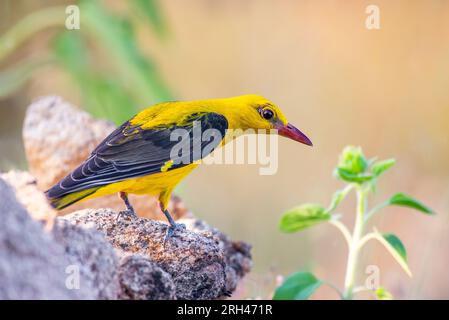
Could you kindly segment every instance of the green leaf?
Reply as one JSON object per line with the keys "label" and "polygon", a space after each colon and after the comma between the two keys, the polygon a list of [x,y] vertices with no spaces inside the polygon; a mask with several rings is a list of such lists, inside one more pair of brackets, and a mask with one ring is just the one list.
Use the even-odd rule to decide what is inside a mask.
{"label": "green leaf", "polygon": [[374,163],[371,169],[372,172],[374,176],[378,177],[379,176],[384,172],[393,166],[396,162],[396,160],[394,159],[386,159],[388,160],[384,160]]}
{"label": "green leaf", "polygon": [[145,18],[153,28],[159,36],[164,36],[167,31],[167,26],[163,15],[161,11],[161,8],[158,0],[134,0],[130,2],[134,7],[139,15],[145,16]]}
{"label": "green leaf", "polygon": [[339,159],[338,168],[343,170],[350,174],[357,174],[364,173],[368,166],[368,162],[363,153],[361,147],[347,146],[342,152]]}
{"label": "green leaf", "polygon": [[397,193],[388,200],[389,205],[394,205],[407,207],[415,209],[429,215],[431,215],[435,213],[429,208],[422,203],[408,195],[401,193]]}
{"label": "green leaf", "polygon": [[317,224],[321,222],[329,220],[331,216],[323,207],[317,204],[303,204],[303,205],[293,208],[285,212],[280,221],[280,226],[281,231],[290,233],[302,230],[309,227]]}
{"label": "green leaf", "polygon": [[273,297],[274,300],[305,300],[309,298],[321,285],[322,281],[316,278],[312,273],[306,272],[297,272],[287,277],[280,287],[277,288]]}
{"label": "green leaf", "polygon": [[103,75],[96,71],[90,55],[86,41],[79,32],[67,31],[69,32],[63,32],[54,39],[53,46],[53,51],[59,63],[69,72],[77,86],[78,86],[83,98],[83,104],[87,111],[91,113],[94,117],[110,119],[119,125],[137,112],[137,104],[128,93],[123,86],[118,83],[116,77],[112,77],[108,74]]}
{"label": "green leaf", "polygon": [[331,202],[331,203],[327,209],[327,213],[328,211],[329,213],[336,209],[336,208],[344,199],[351,190],[352,190],[353,186],[352,184],[344,188],[344,189],[336,191],[333,196]]}
{"label": "green leaf", "polygon": [[80,31],[86,34],[96,45],[101,47],[107,54],[109,59],[114,62],[109,65],[111,70],[117,73],[117,79],[122,79],[122,85],[126,87],[133,99],[138,105],[143,106],[162,101],[172,100],[171,92],[157,69],[156,65],[150,57],[144,55],[142,51],[138,46],[133,26],[130,21],[107,10],[101,1],[80,1],[80,9],[83,15],[83,26]]}
{"label": "green leaf", "polygon": [[408,275],[411,277],[412,275],[407,263],[407,257],[406,250],[403,244],[399,238],[393,234],[382,234],[376,233],[376,237],[387,249]]}
{"label": "green leaf", "polygon": [[407,262],[407,259],[406,250],[404,246],[399,238],[393,234],[382,234],[383,238],[389,243],[400,256],[404,262]]}
{"label": "green leaf", "polygon": [[394,296],[383,287],[380,287],[375,290],[375,294],[378,300],[393,300]]}
{"label": "green leaf", "polygon": [[355,174],[341,168],[337,168],[336,171],[336,175],[341,179],[348,182],[362,183],[373,179],[373,175],[369,173],[365,173]]}

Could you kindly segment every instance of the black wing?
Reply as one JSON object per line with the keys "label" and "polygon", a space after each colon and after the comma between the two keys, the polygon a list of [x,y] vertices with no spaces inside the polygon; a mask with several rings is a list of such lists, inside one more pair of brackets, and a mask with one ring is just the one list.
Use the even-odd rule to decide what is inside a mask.
{"label": "black wing", "polygon": [[[60,197],[67,194],[133,178],[182,167],[202,158],[214,150],[221,143],[221,138],[204,141],[196,134],[197,130],[204,133],[208,129],[213,129],[223,137],[228,126],[228,122],[224,116],[214,113],[197,113],[190,116],[189,125],[179,126],[175,124],[162,128],[143,129],[139,126],[133,125],[128,121],[114,131],[102,142],[96,148],[91,154],[89,158],[70,174],[64,178],[56,185],[47,191],[47,197],[52,198]],[[175,129],[183,129],[176,132],[179,140],[172,141],[171,136]],[[175,146],[180,152],[173,157],[172,151]],[[184,139],[180,139],[183,134]]]}

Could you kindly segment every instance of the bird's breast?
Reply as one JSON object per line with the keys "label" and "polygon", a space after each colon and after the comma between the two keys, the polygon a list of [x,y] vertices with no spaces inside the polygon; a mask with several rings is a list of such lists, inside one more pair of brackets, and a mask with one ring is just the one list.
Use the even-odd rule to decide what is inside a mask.
{"label": "bird's breast", "polygon": [[121,191],[133,194],[152,195],[157,196],[165,191],[173,189],[179,182],[189,174],[192,170],[196,168],[198,164],[190,164],[183,167],[158,173],[118,182],[104,187],[102,191],[108,193],[115,193]]}

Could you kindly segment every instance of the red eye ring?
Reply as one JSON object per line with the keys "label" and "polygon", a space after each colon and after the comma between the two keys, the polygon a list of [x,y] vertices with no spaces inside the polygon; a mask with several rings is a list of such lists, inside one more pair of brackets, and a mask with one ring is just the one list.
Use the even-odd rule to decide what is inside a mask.
{"label": "red eye ring", "polygon": [[271,109],[267,108],[266,109],[262,109],[261,111],[261,115],[264,119],[269,120],[270,120],[274,117],[274,113]]}

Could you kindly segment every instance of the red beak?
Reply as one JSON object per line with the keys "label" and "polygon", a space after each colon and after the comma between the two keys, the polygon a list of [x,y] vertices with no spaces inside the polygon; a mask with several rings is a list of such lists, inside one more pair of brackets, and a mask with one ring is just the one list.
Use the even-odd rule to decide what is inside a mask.
{"label": "red beak", "polygon": [[299,142],[305,144],[309,146],[313,146],[313,145],[311,141],[307,136],[294,126],[292,124],[288,123],[287,125],[281,125],[277,126],[278,134],[284,137],[286,137]]}

